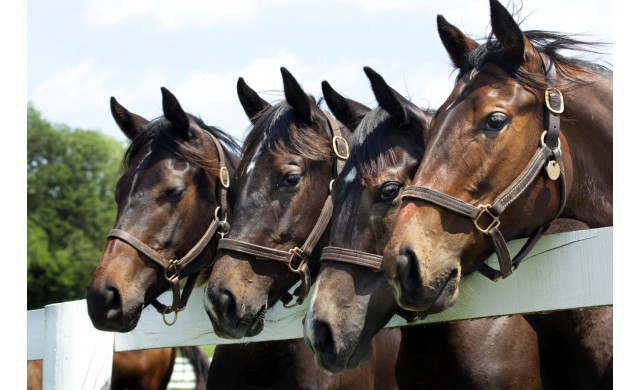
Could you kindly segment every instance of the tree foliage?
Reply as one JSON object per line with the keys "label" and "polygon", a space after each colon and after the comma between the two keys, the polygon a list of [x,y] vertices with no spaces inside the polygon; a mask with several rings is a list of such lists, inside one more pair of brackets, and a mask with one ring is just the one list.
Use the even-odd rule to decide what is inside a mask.
{"label": "tree foliage", "polygon": [[46,304],[78,299],[84,299],[87,285],[106,241],[106,236],[115,221],[116,209],[114,194],[120,161],[124,152],[124,146],[117,140],[99,132],[68,128],[63,125],[54,125],[43,119],[41,115],[32,105],[28,103],[27,122],[27,216],[28,220],[27,243],[27,309],[43,308]]}

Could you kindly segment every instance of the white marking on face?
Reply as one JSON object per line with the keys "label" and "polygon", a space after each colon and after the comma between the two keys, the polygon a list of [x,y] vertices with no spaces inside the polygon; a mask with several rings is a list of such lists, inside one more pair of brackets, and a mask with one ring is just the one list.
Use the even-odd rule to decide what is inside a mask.
{"label": "white marking on face", "polygon": [[262,150],[258,150],[258,151],[252,158],[246,169],[246,174],[249,174],[254,167],[257,159],[258,158],[262,155]]}
{"label": "white marking on face", "polygon": [[344,178],[344,183],[350,183],[354,181],[356,177],[356,169],[354,165],[348,173]]}

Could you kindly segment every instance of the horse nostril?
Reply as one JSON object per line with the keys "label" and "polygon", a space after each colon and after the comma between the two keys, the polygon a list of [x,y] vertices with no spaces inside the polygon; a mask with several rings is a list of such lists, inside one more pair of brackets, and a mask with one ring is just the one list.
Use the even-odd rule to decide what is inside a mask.
{"label": "horse nostril", "polygon": [[101,288],[93,289],[95,288],[88,289],[87,296],[88,312],[93,321],[101,324],[108,320],[112,320],[122,315],[122,299],[120,294],[118,288],[111,284],[109,284]]}
{"label": "horse nostril", "polygon": [[217,312],[221,314],[226,317],[228,317],[233,314],[234,314],[236,305],[234,296],[230,290],[226,289],[222,289],[219,294],[216,295],[214,302],[214,306]]}
{"label": "horse nostril", "polygon": [[119,291],[115,286],[109,285],[105,289],[102,294],[104,301],[104,307],[108,310],[106,315],[107,319],[113,319],[122,314],[122,300]]}
{"label": "horse nostril", "polygon": [[325,356],[329,355],[333,355],[335,350],[335,346],[331,330],[329,326],[324,322],[317,322],[314,327],[316,349]]}
{"label": "horse nostril", "polygon": [[406,291],[409,292],[418,290],[421,285],[421,280],[419,268],[419,263],[416,255],[411,246],[406,246],[401,251],[396,262],[396,271],[398,278]]}

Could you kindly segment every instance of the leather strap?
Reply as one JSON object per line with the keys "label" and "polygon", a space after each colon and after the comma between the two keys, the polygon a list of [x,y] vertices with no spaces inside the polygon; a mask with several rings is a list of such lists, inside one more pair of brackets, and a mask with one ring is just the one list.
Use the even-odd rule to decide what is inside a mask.
{"label": "leather strap", "polygon": [[334,261],[352,264],[369,268],[376,272],[382,271],[382,262],[383,256],[346,248],[328,246],[323,249],[320,260],[323,261]]}

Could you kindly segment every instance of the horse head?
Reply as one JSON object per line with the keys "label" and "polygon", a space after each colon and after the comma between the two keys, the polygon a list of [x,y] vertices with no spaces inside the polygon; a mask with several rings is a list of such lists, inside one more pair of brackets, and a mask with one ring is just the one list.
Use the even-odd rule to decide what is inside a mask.
{"label": "horse head", "polygon": [[150,121],[128,111],[112,97],[111,110],[117,125],[131,141],[123,161],[123,173],[118,181],[115,194],[118,210],[115,223],[87,289],[88,313],[95,327],[101,330],[127,332],[135,328],[143,308],[151,303],[164,313],[176,312],[186,304],[187,292],[181,302],[173,302],[170,308],[158,303],[155,299],[169,287],[179,290],[179,280],[188,275],[187,288],[192,288],[199,271],[209,265],[217,243],[215,232],[225,229],[227,196],[230,176],[238,162],[239,145],[221,130],[206,125],[198,118],[185,112],[171,92],[162,87],[164,116]]}
{"label": "horse head", "polygon": [[[601,67],[559,56],[556,51],[586,44],[564,35],[537,31],[524,33],[507,10],[496,0],[490,0],[492,36],[486,43],[480,44],[467,36],[439,15],[437,19],[438,32],[453,64],[459,71],[453,90],[433,118],[422,161],[411,186],[404,191],[395,229],[384,253],[383,267],[401,308],[420,312],[439,312],[453,305],[457,299],[459,282],[462,276],[477,270],[492,278],[507,277],[546,229],[559,217],[579,219],[594,228],[612,223],[612,104],[611,73]],[[530,236],[530,242],[512,260],[506,248],[506,240]],[[482,260],[496,251],[501,270],[490,269]]]}
{"label": "horse head", "polygon": [[221,241],[206,291],[205,306],[216,333],[222,337],[236,338],[255,335],[263,329],[265,312],[281,298],[287,304],[291,296],[287,291],[300,280],[297,303],[302,302],[309,288],[313,275],[317,270],[321,246],[316,244],[323,239],[330,212],[325,210],[331,182],[339,168],[334,152],[346,157],[349,148],[339,132],[346,128],[323,112],[312,97],[306,94],[298,82],[285,68],[281,68],[284,86],[285,100],[274,105],[267,103],[240,78],[238,82],[238,94],[244,109],[252,123],[252,128],[245,140],[237,177],[238,196],[234,208],[234,224],[228,236]]}
{"label": "horse head", "polygon": [[349,100],[336,93],[327,82],[323,82],[323,92],[328,105],[338,120],[344,123],[353,118],[361,119],[354,133],[351,153],[333,187],[334,207],[328,246],[324,248],[316,288],[304,321],[306,342],[314,351],[317,366],[332,372],[340,372],[355,368],[372,354],[372,339],[399,309],[381,268],[382,252],[391,234],[399,208],[401,189],[410,183],[424,152],[424,141],[432,113],[423,111],[387,85],[383,78],[370,68],[365,68],[379,106],[363,115],[358,112],[347,112],[343,107],[351,106]]}

